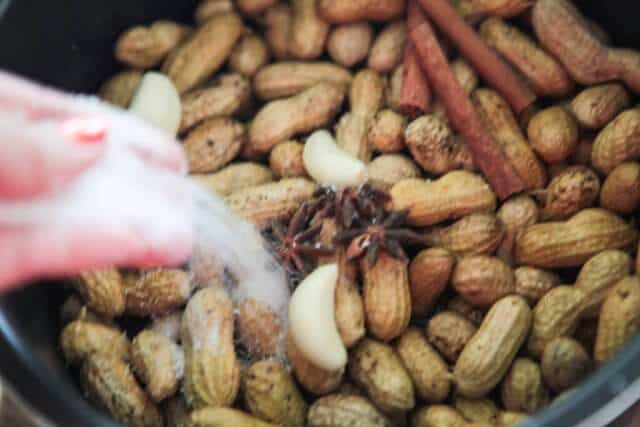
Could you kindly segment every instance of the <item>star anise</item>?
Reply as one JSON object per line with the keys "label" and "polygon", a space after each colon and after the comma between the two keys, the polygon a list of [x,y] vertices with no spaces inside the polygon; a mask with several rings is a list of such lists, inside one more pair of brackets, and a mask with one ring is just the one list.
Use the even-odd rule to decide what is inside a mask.
{"label": "star anise", "polygon": [[[349,187],[336,191],[328,187],[319,188],[314,195],[318,208],[317,217],[322,218],[329,216],[335,216],[337,224],[344,230],[348,230],[358,222],[365,222],[384,213],[384,206],[390,199],[389,195],[384,191],[366,184],[359,187]],[[314,217],[312,223],[318,222]]]}
{"label": "star anise", "polygon": [[271,234],[268,238],[275,254],[289,276],[294,281],[310,272],[313,266],[308,257],[330,255],[334,249],[324,246],[314,241],[322,229],[322,223],[310,224],[310,220],[317,213],[318,205],[316,201],[312,201],[303,204],[296,212],[287,226],[280,222],[272,223]]}
{"label": "star anise", "polygon": [[356,227],[339,232],[334,238],[334,242],[348,245],[346,253],[348,259],[353,259],[365,256],[370,268],[376,263],[380,250],[385,250],[392,256],[404,260],[409,260],[402,245],[409,244],[424,244],[424,237],[407,227],[402,227],[406,220],[406,211],[395,211],[387,214],[376,208],[376,213],[367,222]]}

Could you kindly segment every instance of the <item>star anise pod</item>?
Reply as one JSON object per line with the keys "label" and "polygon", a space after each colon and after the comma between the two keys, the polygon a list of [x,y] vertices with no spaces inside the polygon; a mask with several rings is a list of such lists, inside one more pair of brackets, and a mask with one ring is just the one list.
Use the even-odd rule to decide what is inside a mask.
{"label": "star anise pod", "polygon": [[272,223],[271,235],[267,237],[276,256],[291,279],[295,280],[309,273],[313,266],[308,257],[329,255],[333,252],[333,248],[323,246],[315,241],[322,228],[322,223],[310,224],[311,218],[317,213],[318,205],[314,200],[303,204],[296,212],[287,226],[280,222]]}
{"label": "star anise pod", "polygon": [[[358,222],[364,222],[383,215],[385,204],[390,200],[390,196],[383,190],[377,189],[367,184],[357,187],[348,187],[337,191],[328,187],[319,188],[314,195],[318,208],[317,216],[321,218],[329,216],[335,216],[337,224],[344,230],[348,230]],[[314,217],[312,223],[318,222]]]}
{"label": "star anise pod", "polygon": [[347,229],[335,235],[334,242],[348,245],[346,253],[348,259],[354,259],[365,255],[367,263],[371,268],[376,263],[380,249],[386,250],[392,256],[404,260],[409,260],[402,245],[424,244],[424,237],[407,227],[403,227],[406,220],[406,211],[395,211],[388,214],[380,213],[379,208],[373,217],[363,224],[351,229]]}

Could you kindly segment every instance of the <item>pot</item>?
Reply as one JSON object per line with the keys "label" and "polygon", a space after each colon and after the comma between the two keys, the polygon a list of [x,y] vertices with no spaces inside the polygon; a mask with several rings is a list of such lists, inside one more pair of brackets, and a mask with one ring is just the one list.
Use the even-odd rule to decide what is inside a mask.
{"label": "pot", "polygon": [[[118,66],[113,59],[112,49],[117,35],[130,26],[168,17],[188,23],[198,0],[118,0],[102,1],[76,0],[54,1],[28,0],[0,0],[0,67],[65,90],[93,93],[105,78],[117,71]],[[24,404],[56,426],[117,427],[114,423],[95,409],[85,400],[61,357],[58,346],[59,322],[59,308],[66,294],[60,283],[39,283],[0,297],[0,374],[22,399]],[[533,427],[599,426],[608,423],[640,398],[640,337],[636,337],[616,359],[600,369],[587,381],[567,398],[543,411],[526,426]],[[612,35],[618,45],[640,48],[640,32],[636,22],[640,12],[640,3],[617,0],[606,1],[576,1],[582,10],[595,19]]]}

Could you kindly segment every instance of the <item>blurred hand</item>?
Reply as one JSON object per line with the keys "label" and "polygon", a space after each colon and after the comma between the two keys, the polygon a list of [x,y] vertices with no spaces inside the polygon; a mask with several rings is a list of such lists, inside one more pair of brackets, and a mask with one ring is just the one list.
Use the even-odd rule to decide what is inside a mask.
{"label": "blurred hand", "polygon": [[[105,152],[105,142],[110,130],[117,127],[127,129],[130,141],[122,142],[139,158],[148,164],[174,174],[183,174],[186,168],[185,156],[179,144],[170,136],[150,128],[125,113],[85,97],[67,95],[32,83],[0,71],[0,204],[20,202],[24,205],[62,192],[97,163]],[[189,227],[184,226],[163,230],[164,235],[155,237],[143,233],[137,225],[124,223],[113,226],[67,224],[62,222],[23,225],[0,217],[0,291],[10,289],[37,277],[64,276],[104,266],[148,267],[154,265],[179,264],[187,258],[191,249],[191,237]]]}

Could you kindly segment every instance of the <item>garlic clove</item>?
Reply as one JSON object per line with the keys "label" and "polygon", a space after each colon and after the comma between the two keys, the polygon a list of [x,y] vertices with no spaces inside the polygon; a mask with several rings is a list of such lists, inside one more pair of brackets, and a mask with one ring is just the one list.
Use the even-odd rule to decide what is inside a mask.
{"label": "garlic clove", "polygon": [[305,168],[311,177],[317,182],[324,185],[333,185],[341,187],[348,186],[356,186],[365,183],[367,179],[367,169],[364,163],[337,146],[335,141],[331,134],[325,130],[318,130],[309,136],[305,144],[303,152],[303,161]]}
{"label": "garlic clove", "polygon": [[336,371],[342,369],[347,363],[347,352],[340,337],[335,320],[334,309],[335,290],[338,278],[338,267],[335,263],[319,267],[310,274],[296,289],[289,302],[289,331],[296,345],[305,358],[318,367],[330,371]]}
{"label": "garlic clove", "polygon": [[174,136],[178,130],[181,120],[182,108],[179,94],[171,80],[163,74],[158,72],[147,72],[143,77],[133,97],[129,110],[143,119],[152,125],[168,132]]}

